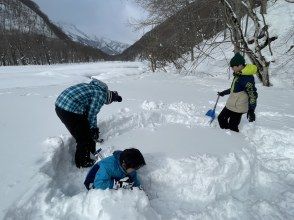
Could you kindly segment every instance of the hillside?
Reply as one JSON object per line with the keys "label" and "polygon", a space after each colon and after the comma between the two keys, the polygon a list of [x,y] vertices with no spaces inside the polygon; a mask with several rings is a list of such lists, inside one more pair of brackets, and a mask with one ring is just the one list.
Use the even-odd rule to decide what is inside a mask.
{"label": "hillside", "polygon": [[[220,32],[226,30],[225,14],[223,5],[217,0],[195,0],[188,4],[180,10],[147,33],[140,39],[128,48],[116,58],[122,60],[133,60],[137,58],[149,59],[149,55],[150,55],[160,62],[173,62],[187,52],[192,52],[195,47],[202,42],[208,40]],[[253,0],[255,7],[260,6],[260,0]],[[240,10],[240,18],[245,14],[245,9],[241,7]],[[236,6],[234,0],[229,0],[235,8]]]}
{"label": "hillside", "polygon": [[0,44],[0,66],[10,65],[43,64],[48,64],[70,62],[87,62],[108,59],[108,55],[100,50],[74,42],[58,27],[52,23],[49,19],[39,8],[37,4],[30,0],[0,0],[0,17],[1,15],[0,31],[1,39],[3,39]]}
{"label": "hillside", "polygon": [[[225,28],[225,25],[223,21],[223,10],[218,0],[211,0],[207,1],[203,0],[199,0],[191,3],[186,7],[185,7],[177,13],[147,33],[140,39],[122,53],[118,58],[124,60],[131,60],[137,57],[148,58],[149,54],[151,54],[159,60],[174,60],[183,54],[191,50],[196,45],[206,39],[210,38]],[[195,34],[200,33],[202,34]]]}

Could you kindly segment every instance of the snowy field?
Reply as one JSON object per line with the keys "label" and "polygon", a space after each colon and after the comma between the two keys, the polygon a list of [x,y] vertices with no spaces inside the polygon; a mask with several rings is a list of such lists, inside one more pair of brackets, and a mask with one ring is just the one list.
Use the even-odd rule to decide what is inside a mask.
{"label": "snowy field", "polygon": [[[244,115],[240,127],[240,134],[220,129],[216,121],[209,125],[209,118],[204,114],[214,106],[217,91],[229,88],[232,78],[228,80],[227,69],[227,60],[233,55],[229,45],[224,45],[212,55],[213,59],[204,61],[194,73],[187,64],[188,75],[178,74],[173,68],[163,72],[150,73],[146,63],[138,62],[107,62],[84,64],[70,64],[47,66],[0,67],[0,137],[1,141],[0,156],[1,177],[0,182],[0,219],[78,219],[165,219],[294,219],[294,93],[293,60],[284,52],[293,43],[287,35],[293,28],[291,14],[294,10],[284,1],[270,10],[272,29],[283,33],[272,47],[277,51],[272,71],[273,87],[265,88],[256,80],[259,97],[256,111],[257,121],[249,124]],[[82,82],[89,82],[91,76],[108,83],[110,89],[119,91],[123,98],[123,102],[104,106],[98,116],[98,126],[105,141],[101,146],[104,157],[110,155],[114,150],[135,147],[141,150],[145,157],[147,165],[138,171],[144,190],[92,190],[88,192],[82,184],[89,169],[77,169],[73,163],[74,141],[56,115],[54,109],[54,102],[61,91],[71,85]],[[286,10],[290,10],[290,16],[283,16],[283,26],[275,25],[275,16]],[[222,97],[217,106],[217,113],[223,108],[227,97]]]}
{"label": "snowy field", "polygon": [[[1,189],[1,198],[2,216],[6,219],[118,219],[141,219],[290,219],[294,217],[294,125],[293,88],[267,88],[257,85],[259,94],[256,122],[250,125],[244,116],[238,133],[221,130],[216,122],[209,126],[208,119],[205,115],[206,111],[213,107],[217,91],[227,88],[231,81],[223,77],[210,77],[182,76],[171,73],[149,73],[144,63],[137,62],[129,63],[107,63],[102,63],[47,66],[7,67],[0,69],[1,87],[0,93],[1,113]],[[110,155],[113,150],[134,147],[138,148],[145,154],[147,165],[138,172],[146,192],[138,190],[128,191],[97,190],[88,192],[82,184],[88,169],[76,169],[73,163],[73,152],[74,142],[55,114],[54,109],[55,99],[63,89],[74,83],[89,81],[89,76],[94,76],[108,83],[110,89],[118,90],[123,98],[123,102],[103,107],[98,117],[98,124],[105,142],[101,147],[105,156]],[[226,98],[221,98],[216,111],[221,110],[225,103]],[[15,82],[9,85],[4,81]]]}

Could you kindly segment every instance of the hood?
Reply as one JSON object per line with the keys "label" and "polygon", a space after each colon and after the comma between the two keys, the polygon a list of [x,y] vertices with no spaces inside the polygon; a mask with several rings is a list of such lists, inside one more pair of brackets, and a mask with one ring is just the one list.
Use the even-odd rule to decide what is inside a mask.
{"label": "hood", "polygon": [[111,102],[111,91],[108,90],[108,86],[103,82],[99,80],[95,79],[94,79],[88,84],[98,86],[100,88],[107,94],[107,96],[105,104],[110,104]]}
{"label": "hood", "polygon": [[122,171],[123,172],[126,174],[127,174],[125,170],[123,168],[120,163],[120,157],[122,153],[122,151],[118,150],[119,151],[114,151],[113,154],[114,158],[117,160],[119,167]]}
{"label": "hood", "polygon": [[120,156],[122,152],[123,151],[117,150],[119,151],[115,151],[114,150],[113,155],[118,161],[120,161]]}
{"label": "hood", "polygon": [[247,64],[241,71],[241,75],[247,76],[251,76],[257,73],[257,66],[252,64]]}
{"label": "hood", "polygon": [[103,90],[108,91],[108,86],[103,82],[99,80],[95,79],[94,79],[88,84],[98,86],[99,87]]}

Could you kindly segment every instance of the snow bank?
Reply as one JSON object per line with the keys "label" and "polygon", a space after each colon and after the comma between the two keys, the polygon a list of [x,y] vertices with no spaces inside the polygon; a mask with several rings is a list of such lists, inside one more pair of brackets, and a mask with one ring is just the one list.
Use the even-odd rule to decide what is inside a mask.
{"label": "snow bank", "polygon": [[[87,192],[83,185],[83,181],[88,169],[79,170],[75,167],[73,161],[74,140],[65,135],[58,138],[48,138],[45,143],[48,149],[45,155],[44,164],[40,170],[36,183],[27,193],[10,208],[4,219],[155,219],[274,219],[278,218],[283,219],[293,217],[294,197],[292,190],[294,183],[293,170],[294,156],[292,131],[286,132],[268,130],[260,127],[253,129],[249,126],[245,126],[244,133],[252,144],[238,153],[231,153],[218,157],[207,154],[195,154],[189,157],[173,158],[163,154],[145,154],[147,165],[139,171],[139,177],[143,185],[144,191],[136,189],[132,190],[92,190]],[[113,152],[114,147],[103,147],[103,155],[108,156]],[[278,160],[286,156],[290,159]],[[259,148],[255,146],[264,146]],[[271,137],[267,137],[270,133]]]}
{"label": "snow bank", "polygon": [[[236,191],[236,197],[243,188],[247,188],[250,168],[248,159],[245,154],[239,156],[233,153],[221,159],[207,155],[198,155],[178,160],[159,155],[146,155],[147,166],[139,172],[145,192],[137,189],[131,190],[92,190],[87,192],[83,185],[83,181],[87,171],[86,169],[80,170],[75,167],[73,162],[74,142],[71,138],[63,136],[59,138],[48,138],[46,143],[48,150],[45,154],[44,164],[40,170],[38,181],[6,214],[5,219],[118,219],[160,219],[162,214],[165,219],[174,218],[185,218],[190,215],[195,217],[195,213],[200,211],[219,197],[228,197]],[[103,148],[104,156],[110,155],[114,148]],[[220,206],[225,209],[226,204]]]}
{"label": "snow bank", "polygon": [[6,214],[5,219],[88,219],[158,219],[159,217],[151,207],[147,196],[143,191],[138,189],[128,190],[92,190],[88,192],[84,187],[83,182],[88,170],[84,169],[80,170],[76,168],[73,162],[73,153],[74,143],[73,139],[64,136],[59,138],[49,138],[46,142],[48,149],[44,164],[40,171],[37,183],[17,202],[16,206],[11,208]]}

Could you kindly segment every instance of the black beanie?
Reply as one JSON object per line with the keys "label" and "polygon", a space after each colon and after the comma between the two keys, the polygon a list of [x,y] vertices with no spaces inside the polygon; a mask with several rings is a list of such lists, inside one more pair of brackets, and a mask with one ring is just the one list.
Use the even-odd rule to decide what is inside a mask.
{"label": "black beanie", "polygon": [[245,60],[243,56],[242,56],[238,51],[230,61],[230,67],[242,65],[245,66]]}

